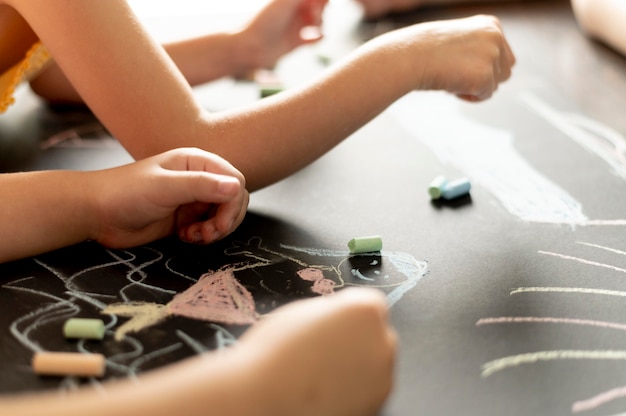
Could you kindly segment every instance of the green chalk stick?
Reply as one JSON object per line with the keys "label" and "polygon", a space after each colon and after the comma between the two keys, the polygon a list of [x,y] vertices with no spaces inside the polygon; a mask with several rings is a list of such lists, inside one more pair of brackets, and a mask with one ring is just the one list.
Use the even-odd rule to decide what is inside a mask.
{"label": "green chalk stick", "polygon": [[354,254],[371,252],[382,251],[382,240],[380,236],[367,236],[365,237],[360,237],[352,239],[348,243],[348,247],[351,253]]}
{"label": "green chalk stick", "polygon": [[332,58],[328,55],[324,53],[320,52],[317,53],[317,58],[319,62],[320,62],[324,65],[328,66],[332,62]]}
{"label": "green chalk stick", "polygon": [[285,89],[281,86],[268,86],[266,87],[262,87],[260,91],[261,98],[269,97],[270,96],[278,93],[284,90]]}
{"label": "green chalk stick", "polygon": [[447,183],[447,179],[444,175],[440,175],[435,178],[429,185],[428,192],[431,198],[431,199],[435,200],[440,198],[442,193],[442,189],[444,188]]}
{"label": "green chalk stick", "polygon": [[66,321],[63,328],[63,333],[66,338],[85,339],[94,339],[101,340],[104,338],[105,330],[105,326],[103,321],[99,319],[77,318],[71,318]]}

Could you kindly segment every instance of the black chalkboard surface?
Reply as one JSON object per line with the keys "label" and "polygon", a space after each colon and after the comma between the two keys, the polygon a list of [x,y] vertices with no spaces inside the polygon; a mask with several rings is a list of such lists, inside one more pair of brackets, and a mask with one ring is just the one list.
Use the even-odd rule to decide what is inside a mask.
{"label": "black chalkboard surface", "polygon": [[[228,270],[254,299],[256,313],[263,314],[287,302],[354,285],[379,287],[388,296],[392,318],[400,339],[395,389],[382,413],[388,415],[616,415],[626,412],[626,243],[626,180],[624,156],[626,60],[612,51],[581,36],[565,1],[431,9],[388,21],[386,26],[484,11],[499,15],[518,58],[515,75],[488,103],[468,104],[442,93],[411,93],[321,159],[284,181],[253,194],[247,219],[234,234],[214,245],[199,248],[170,238],[130,250],[107,250],[91,242],[0,266],[0,391],[7,393],[47,389],[70,389],[93,380],[37,377],[30,371],[29,358],[36,349],[101,351],[108,359],[106,379],[133,376],[201,352],[226,347],[248,327],[174,315],[117,341],[114,334],[128,319],[100,313],[106,306],[122,302],[149,302],[163,306],[195,284],[203,275]],[[89,135],[94,146],[54,146],[22,161],[27,168],[96,167],[87,163],[123,163],[129,159],[119,145],[103,148],[107,132]],[[103,317],[109,328],[104,341],[69,342],[62,337],[60,326],[69,316]],[[426,191],[430,181],[440,173],[452,178],[467,176],[472,182],[471,196],[447,203],[431,202]],[[87,115],[35,106],[26,118],[55,131],[92,122]],[[349,255],[346,243],[355,236],[381,234],[384,249],[377,255]],[[220,99],[203,89],[197,91],[208,107],[220,108]],[[380,22],[360,25],[359,36],[382,30]],[[310,62],[305,51],[294,62],[286,61],[285,68]],[[248,91],[250,84],[232,83],[228,92]],[[15,124],[1,122],[0,132],[14,131]],[[109,155],[111,159],[90,159],[88,155]]]}

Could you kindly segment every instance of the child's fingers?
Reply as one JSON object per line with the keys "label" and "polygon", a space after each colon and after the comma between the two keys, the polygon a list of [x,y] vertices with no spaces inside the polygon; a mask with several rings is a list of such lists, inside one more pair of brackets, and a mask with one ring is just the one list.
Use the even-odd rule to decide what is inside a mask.
{"label": "child's fingers", "polygon": [[220,239],[234,231],[240,224],[245,216],[249,198],[248,191],[244,191],[236,197],[226,202],[219,204],[209,204],[197,203],[188,205],[179,210],[177,224],[179,237],[185,241],[204,244],[210,243]]}
{"label": "child's fingers", "polygon": [[207,244],[218,240],[233,232],[240,224],[245,216],[246,210],[241,208],[247,206],[247,202],[238,205],[234,205],[234,209],[231,213],[230,209],[224,210],[228,204],[225,204],[218,207],[218,211],[215,215],[204,221],[197,221],[185,225],[179,224],[179,228],[178,233],[180,238],[184,241],[201,244]]}
{"label": "child's fingers", "polygon": [[241,195],[229,202],[218,206],[214,217],[205,222],[210,224],[203,224],[203,229],[208,227],[213,233],[212,235],[204,231],[203,236],[208,237],[212,239],[203,241],[206,243],[220,239],[229,234],[236,229],[243,220],[245,216],[248,204],[249,196],[247,192],[241,193]]}
{"label": "child's fingers", "polygon": [[245,186],[245,178],[240,172],[224,159],[212,153],[196,148],[179,148],[163,153],[160,157],[160,166],[164,169],[178,171],[193,171],[213,173],[230,176],[238,179]]}
{"label": "child's fingers", "polygon": [[188,242],[207,243],[220,239],[234,230],[242,221],[246,211],[248,202],[248,193],[245,188],[245,180],[242,174],[222,158],[211,153],[196,148],[182,148],[163,153],[160,157],[158,165],[160,169],[155,174],[161,178],[155,182],[158,186],[158,191],[154,197],[154,203],[165,208],[174,209],[178,208],[176,221],[179,237]]}
{"label": "child's fingers", "polygon": [[224,175],[205,172],[193,171],[171,171],[166,174],[158,181],[157,185],[160,191],[161,198],[157,198],[155,202],[168,206],[178,206],[198,202],[209,204],[218,204],[227,202],[241,197],[241,195],[245,190],[238,178]]}
{"label": "child's fingers", "polygon": [[503,52],[501,55],[503,62],[504,60],[502,67],[507,67],[510,69],[516,63],[516,59],[513,51],[506,39],[504,35],[500,21],[496,19],[495,23],[499,30],[500,30],[503,42],[503,47],[502,45]]}

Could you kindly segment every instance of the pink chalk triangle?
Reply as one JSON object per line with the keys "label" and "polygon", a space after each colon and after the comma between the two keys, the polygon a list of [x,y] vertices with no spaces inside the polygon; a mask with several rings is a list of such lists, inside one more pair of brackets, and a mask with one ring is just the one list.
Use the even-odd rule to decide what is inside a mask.
{"label": "pink chalk triangle", "polygon": [[232,270],[224,269],[202,275],[197,282],[188,289],[174,297],[168,304],[168,308],[171,314],[206,321],[230,324],[253,324],[257,319],[254,300],[250,292],[237,281]]}

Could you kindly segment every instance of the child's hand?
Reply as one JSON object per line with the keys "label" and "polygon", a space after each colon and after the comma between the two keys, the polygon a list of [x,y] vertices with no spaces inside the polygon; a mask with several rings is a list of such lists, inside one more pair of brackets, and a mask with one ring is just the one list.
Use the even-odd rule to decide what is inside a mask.
{"label": "child's hand", "polygon": [[198,149],[184,148],[170,151],[122,167],[89,173],[96,176],[95,188],[87,191],[93,194],[92,203],[97,214],[94,234],[97,241],[106,246],[119,248],[140,245],[166,236],[176,231],[182,240],[198,243],[210,243],[231,233],[244,219],[249,197],[243,175],[223,159],[213,154]]}
{"label": "child's hand", "polygon": [[256,68],[272,68],[282,56],[299,46],[315,42],[322,38],[321,27],[323,10],[329,0],[271,0],[244,29],[243,34],[255,46],[251,48],[256,57]]}
{"label": "child's hand", "polygon": [[413,88],[423,90],[445,90],[469,101],[480,101],[489,98],[497,88],[499,83],[509,79],[515,60],[513,53],[505,38],[498,19],[492,16],[479,15],[467,18],[419,24],[382,35],[374,44],[381,42],[383,48],[391,46],[402,54],[396,65],[403,65],[401,70],[409,72],[403,74],[403,79],[417,80]]}
{"label": "child's hand", "polygon": [[395,332],[388,324],[387,308],[384,296],[374,289],[350,288],[333,295],[296,302],[281,308],[265,317],[245,334],[237,348],[243,348],[256,359],[258,373],[264,378],[261,397],[277,406],[273,414],[323,415],[374,415],[380,409],[392,387],[395,352],[397,340]]}

